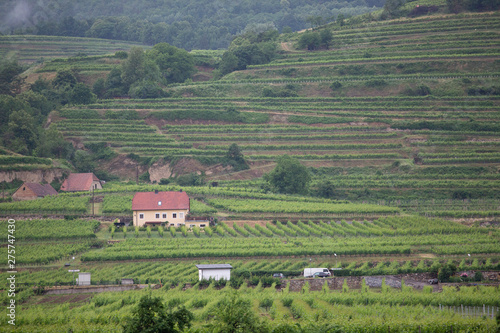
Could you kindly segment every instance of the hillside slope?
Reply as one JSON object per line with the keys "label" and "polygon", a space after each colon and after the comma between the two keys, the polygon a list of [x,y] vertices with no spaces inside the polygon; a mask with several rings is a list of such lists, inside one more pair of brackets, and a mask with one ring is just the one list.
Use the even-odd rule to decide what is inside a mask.
{"label": "hillside slope", "polygon": [[[282,35],[279,40],[285,47],[277,58],[268,64],[250,66],[245,70],[234,72],[219,79],[166,86],[168,98],[144,100],[124,99],[100,100],[91,105],[66,107],[51,114],[51,127],[56,128],[78,148],[86,148],[90,143],[107,144],[118,156],[102,164],[100,169],[125,179],[140,179],[155,181],[184,174],[203,173],[207,180],[261,191],[265,186],[261,176],[274,168],[277,156],[291,154],[309,167],[313,175],[312,195],[355,201],[390,202],[405,209],[459,216],[497,210],[499,179],[499,92],[500,54],[499,13],[492,12],[455,15],[436,15],[342,26],[330,25],[310,32]],[[64,67],[77,70],[80,79],[90,85],[121,61],[112,57],[83,57],[44,64],[37,72],[47,76]],[[250,170],[234,172],[224,162],[229,145],[237,143],[250,164]],[[332,33],[332,45],[309,51],[298,48],[304,36],[321,33],[326,29]]]}

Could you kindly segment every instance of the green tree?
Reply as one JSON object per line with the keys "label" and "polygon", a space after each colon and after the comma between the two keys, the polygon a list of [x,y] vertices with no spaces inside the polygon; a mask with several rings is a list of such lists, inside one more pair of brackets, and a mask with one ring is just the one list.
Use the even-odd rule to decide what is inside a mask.
{"label": "green tree", "polygon": [[11,96],[7,95],[0,95],[0,131],[5,131],[8,125],[10,115],[15,111],[22,110],[28,110],[29,106],[27,102]]}
{"label": "green tree", "polygon": [[401,15],[401,6],[405,4],[407,0],[386,0],[385,4],[384,4],[382,16],[386,18],[393,18],[397,17]]}
{"label": "green tree", "polygon": [[56,88],[58,89],[63,88],[67,86],[73,87],[77,84],[77,80],[75,76],[71,70],[67,69],[62,69],[57,71],[56,78],[52,81],[52,85]]}
{"label": "green tree", "polygon": [[88,86],[83,83],[77,83],[73,88],[70,93],[70,99],[71,103],[76,104],[88,104],[93,103],[96,99],[96,97]]}
{"label": "green tree", "polygon": [[333,37],[333,36],[332,32],[328,29],[325,29],[320,32],[320,39],[321,45],[327,49],[329,49],[332,43]]}
{"label": "green tree", "polygon": [[458,268],[454,265],[450,263],[446,263],[448,264],[445,264],[439,269],[438,274],[438,278],[440,282],[448,282],[451,276],[456,273],[457,269]]}
{"label": "green tree", "polygon": [[295,194],[304,194],[308,192],[308,187],[311,180],[311,175],[305,166],[304,166],[296,159],[287,155],[283,155],[277,159],[277,165],[273,171],[264,175],[264,178],[273,190],[280,193]]}
{"label": "green tree", "polygon": [[20,93],[20,89],[23,82],[23,79],[18,75],[23,72],[23,68],[18,64],[17,60],[13,59],[14,60],[4,60],[0,61],[0,95],[9,95],[14,96]]}
{"label": "green tree", "polygon": [[238,68],[239,59],[238,58],[233,52],[229,51],[228,51],[223,54],[221,61],[219,65],[219,70],[221,75],[225,75],[229,73],[230,73]]}
{"label": "green tree", "polygon": [[161,72],[161,76],[166,80],[166,83],[183,82],[196,72],[194,64],[194,59],[192,55],[187,52],[187,51],[165,43],[159,43],[154,46],[152,51],[148,52],[148,57],[152,59],[156,64]]}
{"label": "green tree", "polygon": [[7,147],[18,153],[30,155],[36,147],[38,143],[39,131],[34,118],[25,110],[23,109],[18,111],[14,111],[9,115],[8,128],[4,136],[4,142]]}
{"label": "green tree", "polygon": [[130,97],[143,99],[150,98],[158,98],[164,96],[164,92],[158,84],[158,83],[153,81],[147,80],[143,80],[135,83],[130,87],[129,92]]}
{"label": "green tree", "polygon": [[74,155],[73,158],[73,164],[78,171],[79,172],[87,173],[90,172],[94,172],[96,165],[91,154],[89,152],[82,150],[77,150]]}
{"label": "green tree", "polygon": [[36,150],[36,155],[41,157],[60,158],[69,159],[74,151],[74,149],[71,143],[64,140],[63,134],[53,127],[51,127],[47,130],[42,132],[40,136],[40,144]]}
{"label": "green tree", "polygon": [[234,171],[238,171],[248,169],[249,167],[239,146],[235,143],[233,143],[229,148],[226,154],[226,157],[228,164],[232,166]]}
{"label": "green tree", "polygon": [[144,78],[145,70],[145,54],[143,49],[139,47],[132,47],[129,53],[128,57],[122,64],[121,72],[122,71],[121,77],[122,81],[125,91],[128,91],[131,85],[136,82]]}
{"label": "green tree", "polygon": [[99,78],[94,84],[92,88],[92,92],[98,97],[96,98],[103,98],[105,94],[106,90],[105,83],[105,79],[103,78]]}
{"label": "green tree", "polygon": [[337,192],[335,186],[331,180],[325,180],[327,181],[323,181],[318,184],[317,192],[318,196],[326,198],[334,198],[337,196]]}
{"label": "green tree", "polygon": [[226,298],[219,302],[212,313],[214,317],[213,321],[209,327],[211,333],[238,333],[255,332],[264,333],[269,331],[265,325],[256,315],[253,311],[250,301],[236,296],[234,293],[231,297]]}
{"label": "green tree", "polygon": [[309,50],[314,50],[319,48],[321,44],[321,38],[319,33],[310,31],[305,31],[307,32],[302,33],[299,39],[298,44],[298,48],[302,49],[306,48]]}
{"label": "green tree", "polygon": [[191,322],[194,318],[193,314],[182,306],[175,311],[167,310],[160,297],[153,297],[150,295],[146,295],[141,298],[138,305],[132,311],[132,317],[127,319],[127,320],[123,326],[124,333],[173,333],[182,332],[191,326]]}

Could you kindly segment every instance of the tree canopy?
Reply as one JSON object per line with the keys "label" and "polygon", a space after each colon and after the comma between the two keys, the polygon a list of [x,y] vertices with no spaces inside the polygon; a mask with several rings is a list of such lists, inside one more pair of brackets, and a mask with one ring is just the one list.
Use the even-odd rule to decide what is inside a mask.
{"label": "tree canopy", "polygon": [[19,1],[3,1],[0,7],[0,25],[0,31],[4,33],[19,31],[33,34],[46,35],[75,36],[134,41],[152,45],[163,42],[189,50],[196,49],[226,49],[234,37],[260,26],[273,26],[278,32],[297,31],[307,28],[312,24],[317,24],[343,13],[350,16],[366,13],[383,6],[385,0],[325,1],[302,0],[298,1],[284,0],[279,1],[257,0],[214,1],[196,0],[175,1],[171,0],[154,1],[118,0],[103,1],[83,0],[76,2],[65,0],[30,1],[30,10],[24,20],[13,20],[11,14]]}
{"label": "tree canopy", "polygon": [[267,182],[272,190],[280,193],[293,194],[304,194],[308,192],[308,187],[312,177],[306,167],[301,164],[298,160],[288,155],[283,155],[277,159],[277,167],[269,173],[264,175],[264,178]]}
{"label": "tree canopy", "polygon": [[123,326],[124,330],[124,333],[157,333],[155,332],[172,333],[183,332],[185,328],[189,328],[194,317],[192,313],[183,307],[181,307],[175,311],[167,310],[160,297],[153,297],[150,295],[146,295],[141,298],[138,305],[132,310],[132,317],[128,319]]}

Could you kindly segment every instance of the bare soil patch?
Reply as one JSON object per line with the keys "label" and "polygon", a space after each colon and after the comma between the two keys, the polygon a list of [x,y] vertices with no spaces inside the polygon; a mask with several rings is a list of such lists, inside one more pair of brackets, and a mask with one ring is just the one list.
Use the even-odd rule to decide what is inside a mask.
{"label": "bare soil patch", "polygon": [[147,167],[140,164],[124,155],[118,155],[118,156],[109,161],[107,161],[99,165],[99,169],[105,170],[121,178],[132,180],[135,180],[138,171],[139,175],[147,171]]}

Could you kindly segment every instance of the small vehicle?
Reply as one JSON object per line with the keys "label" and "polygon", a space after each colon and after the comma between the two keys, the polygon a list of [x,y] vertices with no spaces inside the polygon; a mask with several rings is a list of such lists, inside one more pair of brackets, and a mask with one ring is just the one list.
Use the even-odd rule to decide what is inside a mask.
{"label": "small vehicle", "polygon": [[315,278],[317,277],[321,278],[325,278],[330,276],[331,275],[325,272],[317,272],[313,274],[314,279]]}
{"label": "small vehicle", "polygon": [[70,263],[65,263],[64,267],[65,266],[66,267],[70,266]]}
{"label": "small vehicle", "polygon": [[439,282],[437,278],[432,279],[428,280],[428,283],[431,284],[438,284],[438,282]]}
{"label": "small vehicle", "polygon": [[463,278],[468,278],[468,274],[464,272],[465,273],[463,273],[459,276]]}
{"label": "small vehicle", "polygon": [[273,276],[273,278],[280,278],[280,279],[284,278],[284,275],[281,273],[274,273]]}
{"label": "small vehicle", "polygon": [[331,276],[331,275],[330,271],[326,268],[305,268],[304,271],[304,277],[306,278],[313,277],[315,273],[319,272],[323,272],[327,274],[329,275],[327,276]]}

